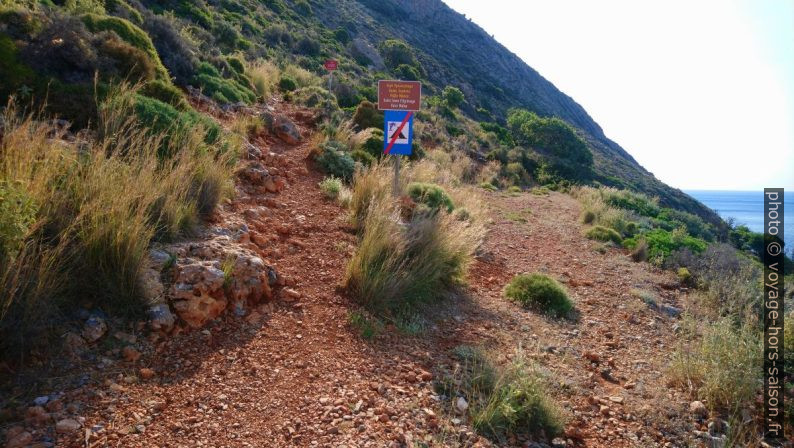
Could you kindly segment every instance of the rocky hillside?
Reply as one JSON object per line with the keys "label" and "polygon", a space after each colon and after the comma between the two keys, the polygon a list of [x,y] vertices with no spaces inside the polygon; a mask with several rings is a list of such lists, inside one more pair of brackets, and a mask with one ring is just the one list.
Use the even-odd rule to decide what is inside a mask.
{"label": "rocky hillside", "polygon": [[557,116],[580,129],[594,152],[597,180],[607,185],[638,190],[660,198],[663,204],[696,213],[712,222],[719,222],[713,212],[679,190],[670,187],[660,181],[644,168],[620,145],[606,137],[597,122],[573,99],[558,89],[535,70],[488,34],[473,21],[454,11],[439,0],[345,0],[336,2],[318,4],[318,18],[330,28],[354,22],[359,36],[375,47],[386,37],[395,37],[404,40],[419,51],[419,58],[427,73],[428,79],[436,86],[454,85],[459,87],[469,99],[465,111],[477,119],[484,119],[477,112],[477,108],[483,108],[502,118],[510,107],[525,108],[545,116]]}

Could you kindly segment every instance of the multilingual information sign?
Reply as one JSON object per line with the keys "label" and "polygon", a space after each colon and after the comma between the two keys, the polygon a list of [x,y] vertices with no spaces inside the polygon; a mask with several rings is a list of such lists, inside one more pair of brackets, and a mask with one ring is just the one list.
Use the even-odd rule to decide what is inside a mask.
{"label": "multilingual information sign", "polygon": [[378,110],[419,111],[421,103],[421,82],[415,81],[378,80]]}

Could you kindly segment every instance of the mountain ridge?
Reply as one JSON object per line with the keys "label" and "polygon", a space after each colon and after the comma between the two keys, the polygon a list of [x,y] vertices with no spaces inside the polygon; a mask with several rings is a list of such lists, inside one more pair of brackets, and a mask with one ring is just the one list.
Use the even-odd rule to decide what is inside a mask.
{"label": "mountain ridge", "polygon": [[[379,2],[368,0],[343,0],[340,4],[358,4],[379,19],[369,35],[371,42],[383,37],[377,28],[384,28],[421,52],[418,58],[428,72],[428,78],[438,85],[457,85],[468,98],[475,98],[497,115],[511,107],[524,107],[545,116],[557,116],[584,131],[585,139],[595,150],[595,166],[599,183],[620,188],[630,188],[659,197],[662,204],[690,211],[719,226],[721,220],[714,212],[679,189],[666,185],[636,161],[634,157],[616,142],[606,136],[600,126],[579,103],[559,89],[526,62],[495,39],[472,20],[457,12],[440,0],[386,0]],[[476,117],[475,107],[470,100],[463,110]],[[404,12],[397,21],[387,20],[394,11]],[[406,24],[411,26],[410,32],[406,30]],[[462,71],[460,65],[465,65],[466,71]]]}

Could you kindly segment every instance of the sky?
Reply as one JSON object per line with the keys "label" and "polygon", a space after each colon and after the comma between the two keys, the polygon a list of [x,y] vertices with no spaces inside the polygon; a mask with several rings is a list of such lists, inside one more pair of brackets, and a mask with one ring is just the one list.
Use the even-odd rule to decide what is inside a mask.
{"label": "sky", "polygon": [[665,183],[681,189],[754,190],[770,187],[794,188],[794,0],[669,0],[652,2],[631,0],[443,0],[448,5],[472,20],[587,110],[609,138],[621,145],[642,165]]}

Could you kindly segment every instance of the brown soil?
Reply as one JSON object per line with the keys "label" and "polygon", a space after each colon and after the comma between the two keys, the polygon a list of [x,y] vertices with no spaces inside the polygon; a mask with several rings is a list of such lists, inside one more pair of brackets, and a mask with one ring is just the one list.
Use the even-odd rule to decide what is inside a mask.
{"label": "brown soil", "polygon": [[[257,143],[264,150],[284,156],[275,168],[287,178],[287,189],[277,195],[241,196],[223,207],[220,221],[258,205],[268,206],[272,214],[262,222],[247,222],[260,241],[269,241],[261,253],[281,273],[292,279],[301,297],[297,302],[277,301],[259,308],[253,317],[223,317],[202,331],[185,332],[158,344],[140,360],[107,377],[104,384],[68,391],[63,401],[80,404],[88,431],[75,438],[59,438],[58,446],[181,447],[283,447],[492,446],[464,423],[454,426],[447,406],[433,391],[433,379],[443,366],[451,365],[450,349],[461,344],[486,346],[508,360],[519,346],[548,372],[553,384],[550,391],[569,416],[565,437],[569,446],[606,447],[686,446],[693,427],[684,412],[689,401],[665,386],[663,372],[674,346],[674,319],[649,308],[629,292],[635,288],[654,292],[660,301],[674,305],[682,300],[680,289],[668,289],[675,279],[645,263],[632,263],[623,251],[611,248],[602,254],[594,250],[599,244],[583,238],[577,201],[558,192],[547,195],[486,193],[494,221],[470,274],[469,289],[427,312],[425,328],[416,335],[405,334],[389,324],[373,341],[364,340],[349,323],[348,315],[358,307],[339,288],[356,240],[347,223],[346,212],[323,195],[317,185],[324,177],[308,162],[309,142],[292,147],[270,137]],[[501,291],[515,273],[545,272],[563,281],[576,303],[577,317],[570,320],[548,319],[505,300]],[[289,108],[286,112],[309,134],[306,114]],[[134,381],[140,366],[155,370],[155,378]],[[513,440],[502,446],[526,446],[527,440]]]}

